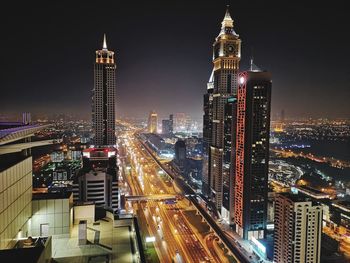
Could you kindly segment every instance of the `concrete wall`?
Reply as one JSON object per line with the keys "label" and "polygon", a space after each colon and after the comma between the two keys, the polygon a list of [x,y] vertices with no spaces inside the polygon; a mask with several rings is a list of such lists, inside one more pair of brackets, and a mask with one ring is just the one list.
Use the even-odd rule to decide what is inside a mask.
{"label": "concrete wall", "polygon": [[70,199],[59,199],[37,200],[32,201],[33,214],[31,220],[31,236],[40,236],[40,228],[41,224],[48,224],[49,228],[49,235],[70,234]]}
{"label": "concrete wall", "polygon": [[28,158],[5,170],[0,173],[0,249],[8,247],[10,248],[15,243],[15,239],[18,237],[26,236],[28,228],[27,227],[27,222],[31,215],[32,179],[32,158],[28,156]]}
{"label": "concrete wall", "polygon": [[91,205],[84,205],[74,206],[74,224],[79,224],[80,220],[87,220],[88,225],[89,224],[94,222],[95,220],[95,205],[93,204]]}

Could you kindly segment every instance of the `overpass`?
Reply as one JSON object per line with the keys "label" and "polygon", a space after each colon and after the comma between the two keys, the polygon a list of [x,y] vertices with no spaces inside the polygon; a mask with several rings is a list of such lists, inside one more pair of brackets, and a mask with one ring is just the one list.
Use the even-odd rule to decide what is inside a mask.
{"label": "overpass", "polygon": [[125,196],[126,201],[159,201],[172,200],[176,200],[177,198],[177,196],[175,195],[161,194],[163,195],[141,195]]}

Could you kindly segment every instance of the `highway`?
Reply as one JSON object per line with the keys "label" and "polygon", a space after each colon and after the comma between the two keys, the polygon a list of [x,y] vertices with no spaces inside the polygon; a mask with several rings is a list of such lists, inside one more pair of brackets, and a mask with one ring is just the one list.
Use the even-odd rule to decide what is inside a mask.
{"label": "highway", "polygon": [[[183,200],[178,200],[176,204],[166,204],[161,201],[152,200],[144,201],[127,201],[127,209],[137,214],[140,219],[141,224],[141,228],[147,228],[148,235],[157,237],[154,243],[155,249],[158,255],[160,262],[170,262],[175,256],[179,256],[186,262],[226,262],[226,257],[224,253],[218,254],[209,250],[204,240],[196,234],[197,231],[189,224],[182,211],[189,209],[194,210],[194,207],[189,207],[189,201],[183,197]],[[178,194],[171,179],[159,167],[157,163],[135,138],[133,132],[128,132],[122,141],[119,145],[119,151],[123,176],[128,186],[130,195],[147,196],[153,195],[174,197]]]}
{"label": "highway", "polygon": [[197,209],[207,222],[209,225],[220,238],[222,242],[223,242],[233,255],[236,260],[243,263],[248,262],[246,263],[252,262],[252,259],[250,258],[239,248],[227,237],[215,221],[199,203],[195,196],[198,194],[186,183],[178,176],[174,176],[171,170],[169,169],[155,157],[153,153],[147,146],[140,138],[137,134],[136,136],[140,141],[149,154],[158,165],[161,168],[175,181],[178,186],[187,197]]}

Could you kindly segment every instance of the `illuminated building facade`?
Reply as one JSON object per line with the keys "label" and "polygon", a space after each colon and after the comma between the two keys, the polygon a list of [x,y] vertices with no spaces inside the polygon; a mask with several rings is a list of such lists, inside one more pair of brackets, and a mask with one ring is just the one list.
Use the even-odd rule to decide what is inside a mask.
{"label": "illuminated building facade", "polygon": [[212,107],[213,95],[212,97],[213,91],[213,72],[207,85],[207,92],[204,96],[204,104],[203,111],[204,109],[203,122],[203,161],[202,182],[203,180],[202,187],[202,192],[205,196],[209,197],[210,193],[210,165],[209,161],[210,151],[210,147],[212,139],[212,113],[213,109]]}
{"label": "illuminated building facade", "polygon": [[274,263],[282,263],[289,262],[294,263],[299,262],[316,263],[320,263],[321,249],[322,221],[322,206],[303,197],[302,196],[288,193],[277,194],[275,205],[275,211],[274,246]]}
{"label": "illuminated building facade", "polygon": [[239,74],[239,84],[237,94],[237,114],[235,171],[234,190],[234,223],[236,228],[236,232],[242,237],[246,239],[254,238],[259,239],[264,238],[267,219],[268,189],[269,140],[270,122],[271,87],[272,83],[270,73],[261,71],[255,71],[251,70]]}
{"label": "illuminated building facade", "polygon": [[117,212],[118,208],[118,191],[116,157],[116,148],[90,148],[83,151],[83,166],[78,175],[74,180],[73,191],[74,202],[92,202],[97,206],[112,209]]}
{"label": "illuminated building facade", "polygon": [[107,49],[106,37],[104,34],[103,49],[96,51],[96,57],[94,67],[94,88],[92,91],[92,117],[94,137],[93,143],[97,146],[102,146],[115,145],[116,143],[115,128],[115,100],[116,78],[115,74],[116,66],[114,59],[114,52]]}
{"label": "illuminated building facade", "polygon": [[225,106],[224,115],[224,139],[223,178],[222,198],[223,198],[221,211],[221,215],[224,220],[229,224],[233,224],[234,210],[234,187],[235,166],[232,164],[235,164],[235,154],[236,124],[236,116],[237,98],[234,96],[232,96],[227,99]]}
{"label": "illuminated building facade", "polygon": [[30,138],[35,133],[50,125],[34,125],[30,124],[30,119],[26,113],[23,117],[23,122],[0,122],[0,213],[0,250],[5,249],[13,248],[19,238],[27,236],[30,232],[33,223],[30,219],[32,215],[32,198],[33,162],[31,154],[31,147],[36,146],[36,142],[31,142]]}
{"label": "illuminated building facade", "polygon": [[151,111],[148,120],[148,132],[151,133],[157,133],[158,117],[157,113],[155,111]]}
{"label": "illuminated building facade", "polygon": [[236,34],[233,28],[233,21],[227,8],[222,24],[221,30],[213,45],[213,62],[214,66],[213,70],[212,119],[211,143],[209,153],[209,169],[210,179],[209,183],[210,191],[210,196],[219,211],[221,210],[222,204],[223,173],[224,163],[224,155],[225,141],[224,136],[225,130],[224,126],[225,118],[225,105],[229,97],[236,96],[237,82],[238,73],[241,54],[241,41],[238,34]]}

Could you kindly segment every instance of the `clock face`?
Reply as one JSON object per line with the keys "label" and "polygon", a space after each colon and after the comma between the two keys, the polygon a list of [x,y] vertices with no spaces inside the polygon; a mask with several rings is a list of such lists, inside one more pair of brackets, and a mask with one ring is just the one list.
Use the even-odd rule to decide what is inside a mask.
{"label": "clock face", "polygon": [[228,52],[229,54],[230,52],[230,54],[235,52],[235,46],[231,44],[229,45],[228,46],[228,50],[227,48]]}

